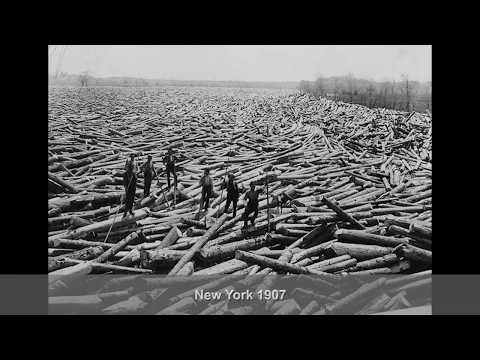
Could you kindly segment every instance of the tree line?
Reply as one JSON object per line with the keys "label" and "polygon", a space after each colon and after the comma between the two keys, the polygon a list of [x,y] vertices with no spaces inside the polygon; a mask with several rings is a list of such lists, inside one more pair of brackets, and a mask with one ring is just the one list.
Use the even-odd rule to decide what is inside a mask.
{"label": "tree line", "polygon": [[161,80],[127,77],[108,77],[102,78],[98,77],[94,77],[87,72],[76,74],[61,73],[56,76],[49,76],[49,85],[58,86],[77,86],[81,87],[94,86],[117,86],[134,87],[167,86],[187,86],[218,87],[260,88],[296,89],[298,86],[298,82],[262,82],[240,81],[218,81],[196,80]]}
{"label": "tree line", "polygon": [[323,97],[339,101],[354,103],[371,107],[381,107],[399,110],[412,111],[422,111],[431,110],[431,92],[432,86],[431,81],[427,82],[422,82],[409,80],[407,75],[402,75],[401,81],[387,81],[379,82],[371,80],[355,78],[351,73],[347,75],[339,77],[319,77],[314,81],[301,81],[298,88],[301,92],[310,94],[316,97]]}

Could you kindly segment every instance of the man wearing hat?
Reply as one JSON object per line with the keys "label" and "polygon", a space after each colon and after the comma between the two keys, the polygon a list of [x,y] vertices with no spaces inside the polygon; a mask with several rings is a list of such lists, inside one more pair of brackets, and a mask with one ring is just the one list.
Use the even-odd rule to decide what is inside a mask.
{"label": "man wearing hat", "polygon": [[177,182],[177,179],[175,171],[175,165],[176,157],[174,156],[171,148],[169,148],[167,154],[164,156],[163,161],[164,165],[165,163],[165,170],[167,177],[167,182],[169,189],[170,187],[170,174],[171,172],[174,178],[174,184],[178,183]]}
{"label": "man wearing hat", "polygon": [[208,209],[210,197],[214,196],[213,195],[213,181],[210,176],[209,173],[209,169],[205,169],[204,174],[200,180],[199,183],[202,187],[202,191],[200,203],[200,210],[204,210]]}
{"label": "man wearing hat", "polygon": [[230,203],[232,203],[233,211],[233,217],[236,217],[237,201],[238,203],[239,194],[239,190],[238,185],[235,180],[235,178],[233,174],[229,173],[228,176],[228,181],[226,185],[227,191],[227,196],[225,208],[225,213],[227,213],[230,205]]}
{"label": "man wearing hat", "polygon": [[130,153],[130,159],[127,159],[125,166],[124,180],[125,194],[125,208],[123,217],[125,217],[128,211],[133,216],[133,210],[132,212],[135,197],[137,174],[138,169],[135,160],[135,155]]}
{"label": "man wearing hat", "polygon": [[150,189],[153,176],[157,176],[157,174],[154,166],[152,162],[152,156],[148,155],[147,161],[142,165],[142,168],[144,176],[144,198],[148,196],[150,193]]}
{"label": "man wearing hat", "polygon": [[252,181],[250,184],[250,190],[246,192],[244,198],[247,202],[245,209],[243,218],[244,222],[244,228],[246,228],[248,224],[249,216],[252,212],[253,215],[250,220],[253,227],[255,219],[258,215],[258,201],[259,195],[263,189],[255,190],[255,185]]}

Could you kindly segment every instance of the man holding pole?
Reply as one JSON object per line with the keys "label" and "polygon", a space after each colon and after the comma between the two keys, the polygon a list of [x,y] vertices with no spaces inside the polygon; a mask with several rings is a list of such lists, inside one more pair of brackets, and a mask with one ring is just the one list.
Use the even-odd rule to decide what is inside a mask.
{"label": "man holding pole", "polygon": [[171,172],[174,178],[174,183],[176,186],[177,180],[177,179],[175,171],[175,165],[176,157],[174,156],[171,148],[169,148],[167,154],[164,156],[163,161],[164,165],[165,163],[165,170],[167,177],[167,181],[168,187],[169,189],[171,185],[170,180],[170,174]]}
{"label": "man holding pole", "polygon": [[239,191],[238,184],[236,183],[234,175],[230,172],[228,175],[228,181],[226,185],[227,191],[227,196],[225,208],[225,213],[227,213],[230,205],[230,203],[232,203],[233,213],[233,217],[236,217],[237,202],[238,202],[239,195]]}
{"label": "man holding pole", "polygon": [[246,192],[244,198],[247,202],[245,209],[243,218],[244,222],[244,228],[246,228],[248,224],[249,216],[252,212],[253,215],[250,220],[253,227],[255,219],[258,215],[258,202],[259,194],[263,190],[255,190],[255,185],[252,181],[250,184],[250,190]]}
{"label": "man holding pole", "polygon": [[133,207],[135,196],[137,176],[137,170],[138,172],[137,166],[134,159],[135,155],[132,153],[129,160],[126,161],[125,168],[124,178],[125,198],[125,207],[123,217],[125,217],[128,211],[133,216]]}
{"label": "man holding pole", "polygon": [[209,205],[209,200],[210,198],[213,194],[213,181],[210,176],[209,173],[209,169],[205,169],[204,174],[200,180],[200,182],[199,182],[202,187],[202,192],[200,204],[200,210],[204,209],[204,210],[208,209]]}
{"label": "man holding pole", "polygon": [[144,176],[144,198],[150,195],[150,189],[153,176],[157,177],[157,174],[154,166],[152,162],[152,156],[148,154],[148,158],[147,160],[142,166],[142,168]]}

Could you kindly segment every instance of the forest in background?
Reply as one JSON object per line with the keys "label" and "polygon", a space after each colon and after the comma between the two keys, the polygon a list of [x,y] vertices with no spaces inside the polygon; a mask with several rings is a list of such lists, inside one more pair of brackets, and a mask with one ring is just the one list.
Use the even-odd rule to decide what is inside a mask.
{"label": "forest in background", "polygon": [[299,84],[299,91],[318,97],[324,97],[334,100],[363,105],[370,107],[380,107],[399,110],[424,112],[431,111],[432,100],[432,85],[431,81],[427,82],[411,81],[405,74],[400,81],[387,81],[379,82],[371,80],[355,78],[352,74],[348,75],[339,77],[319,77],[314,81],[301,81]]}

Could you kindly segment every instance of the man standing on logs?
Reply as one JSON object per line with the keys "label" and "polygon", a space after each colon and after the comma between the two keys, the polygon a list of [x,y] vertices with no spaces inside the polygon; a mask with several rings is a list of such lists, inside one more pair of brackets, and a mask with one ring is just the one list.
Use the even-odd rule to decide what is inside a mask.
{"label": "man standing on logs", "polygon": [[200,180],[200,182],[199,182],[202,187],[202,192],[200,206],[200,210],[202,209],[206,210],[209,206],[209,200],[213,193],[213,182],[210,176],[209,175],[209,169],[205,169],[204,174]]}
{"label": "man standing on logs", "polygon": [[238,184],[236,183],[234,175],[230,173],[229,175],[228,173],[228,181],[226,185],[227,191],[227,196],[225,209],[225,213],[227,213],[230,205],[230,203],[232,203],[233,211],[233,217],[236,217],[237,202],[238,202],[239,195],[239,191]]}
{"label": "man standing on logs", "polygon": [[152,156],[148,154],[148,158],[147,160],[142,166],[142,168],[144,176],[144,198],[148,196],[149,196],[152,179],[153,176],[157,176],[157,174],[154,166],[152,162]]}
{"label": "man standing on logs", "polygon": [[255,185],[252,181],[250,184],[250,190],[245,193],[244,199],[248,201],[245,208],[243,220],[244,220],[244,228],[247,228],[249,216],[249,214],[253,213],[253,215],[250,219],[250,220],[253,227],[255,219],[258,215],[258,203],[259,193],[263,191],[261,190],[255,190]]}
{"label": "man standing on logs", "polygon": [[165,171],[167,176],[167,180],[168,188],[172,187],[171,186],[170,179],[170,174],[171,172],[174,178],[174,183],[176,187],[177,181],[177,179],[175,171],[175,162],[176,158],[173,154],[172,149],[170,148],[167,153],[164,157],[163,159],[163,163],[165,164],[166,169]]}
{"label": "man standing on logs", "polygon": [[135,154],[131,154],[129,160],[127,159],[125,166],[124,180],[125,194],[125,207],[123,216],[124,218],[127,214],[128,211],[133,216],[133,210],[132,212],[135,197],[137,174],[138,169],[134,158]]}

